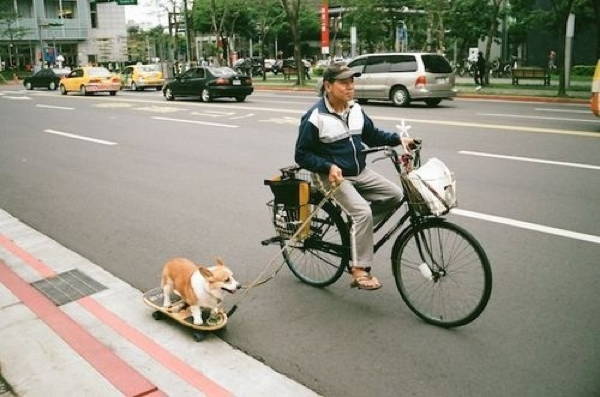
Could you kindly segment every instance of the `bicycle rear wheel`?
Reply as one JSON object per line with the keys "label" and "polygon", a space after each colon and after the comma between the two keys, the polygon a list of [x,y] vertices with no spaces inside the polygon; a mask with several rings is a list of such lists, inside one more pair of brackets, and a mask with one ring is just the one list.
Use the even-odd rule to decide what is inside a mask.
{"label": "bicycle rear wheel", "polygon": [[488,259],[482,247],[473,236],[461,227],[441,219],[431,219],[412,228],[398,237],[392,251],[392,266],[397,287],[404,301],[413,312],[428,323],[447,328],[465,325],[477,318],[486,306],[491,294],[492,284],[492,274]]}
{"label": "bicycle rear wheel", "polygon": [[311,220],[310,235],[302,241],[292,241],[285,239],[281,240],[282,252],[285,261],[293,274],[303,282],[313,286],[321,287],[328,286],[340,278],[344,271],[348,267],[350,247],[348,228],[339,211],[335,206],[327,202],[317,212]]}

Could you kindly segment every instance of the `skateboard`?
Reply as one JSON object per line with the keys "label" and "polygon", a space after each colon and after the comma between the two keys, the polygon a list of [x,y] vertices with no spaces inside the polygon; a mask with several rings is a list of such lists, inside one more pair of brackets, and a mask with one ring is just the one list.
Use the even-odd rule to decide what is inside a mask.
{"label": "skateboard", "polygon": [[[202,341],[206,336],[208,332],[212,332],[220,329],[226,326],[228,318],[227,314],[221,309],[218,312],[214,319],[210,317],[210,311],[202,310],[202,316],[204,321],[204,325],[197,325],[192,322],[192,315],[188,306],[178,312],[171,312],[167,310],[168,308],[162,306],[163,302],[163,289],[159,287],[150,290],[144,293],[143,299],[146,304],[156,310],[152,314],[153,318],[157,320],[161,320],[166,318],[170,318],[185,326],[193,329],[193,336],[196,341]],[[180,296],[173,294],[171,296],[172,307],[179,305],[183,303]]]}

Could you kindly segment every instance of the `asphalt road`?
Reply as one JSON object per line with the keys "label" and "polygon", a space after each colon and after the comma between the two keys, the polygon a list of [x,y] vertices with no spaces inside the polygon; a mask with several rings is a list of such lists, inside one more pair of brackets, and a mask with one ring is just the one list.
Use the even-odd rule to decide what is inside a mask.
{"label": "asphalt road", "polygon": [[[347,275],[325,290],[302,285],[286,268],[269,283],[250,292],[220,337],[325,396],[588,396],[600,394],[600,297],[597,286],[600,275],[600,119],[593,117],[585,105],[466,100],[454,100],[433,109],[418,105],[399,109],[383,103],[364,106],[379,128],[392,129],[404,117],[412,126],[411,133],[424,139],[423,156],[443,159],[456,174],[460,211],[449,218],[472,232],[484,246],[493,266],[494,284],[491,301],[481,317],[468,326],[448,331],[422,323],[403,303],[393,281],[390,265],[390,243],[377,254],[374,271],[385,287],[372,293],[350,289]],[[299,116],[316,100],[311,94],[256,92],[243,104],[223,100],[209,105],[193,100],[166,102],[158,92],[122,92],[116,97],[101,95],[90,97],[18,89],[0,91],[0,207],[142,290],[158,286],[161,266],[170,257],[184,256],[209,265],[217,254],[233,267],[239,280],[252,281],[276,252],[274,247],[261,248],[259,241],[273,235],[266,204],[271,194],[262,181],[292,162]],[[391,178],[395,176],[391,166],[381,161],[372,167]]]}

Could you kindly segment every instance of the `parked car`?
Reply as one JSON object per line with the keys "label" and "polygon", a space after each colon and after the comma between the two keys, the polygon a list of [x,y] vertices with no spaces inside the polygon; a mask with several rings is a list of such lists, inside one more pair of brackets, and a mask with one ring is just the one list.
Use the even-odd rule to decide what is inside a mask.
{"label": "parked car", "polygon": [[593,78],[592,87],[591,110],[596,116],[600,117],[600,59],[599,59],[596,66],[595,71]]}
{"label": "parked car", "polygon": [[174,79],[168,81],[163,88],[163,93],[166,99],[170,101],[180,97],[199,96],[203,102],[211,102],[214,98],[227,97],[234,97],[238,102],[242,102],[253,92],[252,81],[250,77],[237,73],[233,70],[227,67],[217,67],[203,66],[201,67],[193,67]]}
{"label": "parked car", "polygon": [[[397,106],[406,106],[415,101],[423,101],[429,106],[437,106],[442,100],[456,96],[455,81],[455,76],[450,64],[442,55],[426,53],[389,53],[385,54],[367,54],[356,57],[347,65],[352,69],[363,74],[355,79],[355,97],[359,103],[366,103],[369,99],[384,100],[390,100]],[[317,85],[318,92],[322,92],[322,79]]]}
{"label": "parked car", "polygon": [[164,84],[165,80],[163,74],[159,65],[140,65],[132,65],[125,67],[120,77],[121,77],[122,87],[125,87],[135,91],[139,90],[143,90],[148,87],[160,90]]}
{"label": "parked car", "polygon": [[46,68],[40,70],[36,73],[31,76],[24,79],[23,83],[27,90],[31,90],[38,87],[42,87],[47,88],[50,90],[55,90],[59,87],[59,83],[61,79],[66,75],[70,73],[70,69]]}
{"label": "parked car", "polygon": [[109,92],[113,97],[120,90],[121,84],[120,78],[112,73],[107,69],[103,67],[82,67],[74,70],[68,75],[60,81],[60,87],[61,94],[65,95],[69,92],[77,91],[84,95],[92,94],[96,92]]}

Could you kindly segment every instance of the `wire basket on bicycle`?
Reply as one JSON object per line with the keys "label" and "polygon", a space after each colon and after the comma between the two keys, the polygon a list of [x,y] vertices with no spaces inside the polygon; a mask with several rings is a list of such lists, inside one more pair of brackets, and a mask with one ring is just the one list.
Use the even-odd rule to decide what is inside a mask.
{"label": "wire basket on bicycle", "polygon": [[301,226],[302,230],[296,235],[296,240],[302,241],[310,235],[310,224],[302,225],[308,217],[311,211],[310,198],[311,194],[310,173],[295,166],[291,166],[282,169],[282,175],[264,181],[264,184],[269,186],[275,198],[266,204],[273,216],[272,221],[276,231],[281,238],[288,239],[292,238]]}

